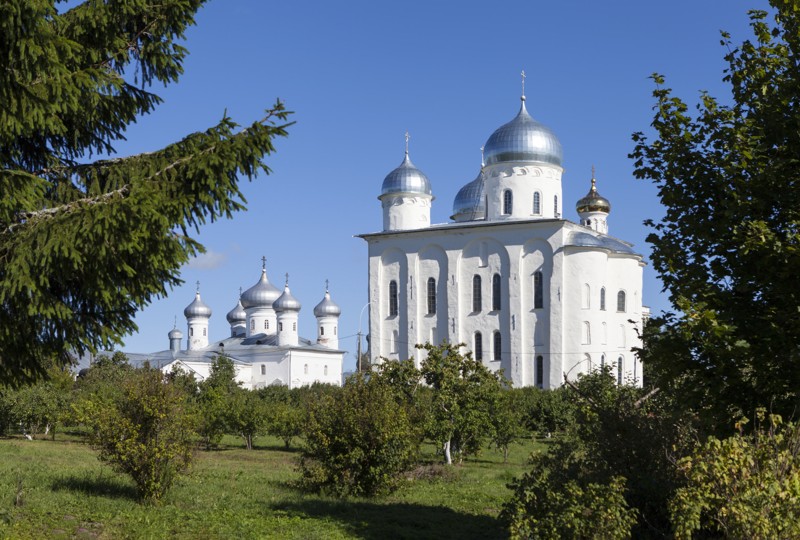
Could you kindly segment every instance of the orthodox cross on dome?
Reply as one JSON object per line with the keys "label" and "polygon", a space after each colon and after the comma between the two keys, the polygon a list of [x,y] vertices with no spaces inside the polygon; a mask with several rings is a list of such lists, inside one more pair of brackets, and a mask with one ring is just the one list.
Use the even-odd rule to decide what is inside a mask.
{"label": "orthodox cross on dome", "polygon": [[327,278],[325,281],[325,284],[326,294],[329,290],[329,281]]}
{"label": "orthodox cross on dome", "polygon": [[263,255],[261,259],[262,261],[262,270],[265,270],[266,268],[266,257],[264,256]]}
{"label": "orthodox cross on dome", "polygon": [[592,165],[591,187],[591,191],[596,191],[596,186],[595,169],[595,165]]}
{"label": "orthodox cross on dome", "polygon": [[525,81],[526,75],[524,70],[522,70],[521,73],[522,93],[521,97],[524,102],[525,99]]}
{"label": "orthodox cross on dome", "polygon": [[408,155],[409,151],[409,143],[410,135],[408,131],[406,131],[405,134],[405,154]]}
{"label": "orthodox cross on dome", "polygon": [[175,316],[174,319],[174,329],[177,328],[177,316]]}
{"label": "orthodox cross on dome", "polygon": [[199,293],[200,289],[200,284],[199,279],[196,283],[196,292]]}
{"label": "orthodox cross on dome", "polygon": [[289,272],[285,273],[285,286],[288,287],[289,279]]}
{"label": "orthodox cross on dome", "polygon": [[239,298],[241,298],[242,294],[243,290],[242,292],[242,288],[240,285],[239,290]]}

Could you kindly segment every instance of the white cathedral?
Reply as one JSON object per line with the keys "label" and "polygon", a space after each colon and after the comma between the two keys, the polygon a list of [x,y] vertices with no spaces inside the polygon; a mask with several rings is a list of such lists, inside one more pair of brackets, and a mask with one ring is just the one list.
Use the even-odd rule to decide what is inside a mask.
{"label": "white cathedral", "polygon": [[236,306],[225,316],[230,326],[230,336],[216,341],[209,341],[209,321],[213,310],[202,301],[198,286],[194,299],[184,310],[188,332],[186,349],[182,349],[183,334],[176,326],[168,333],[170,349],[146,355],[127,354],[134,365],[146,361],[167,373],[176,367],[195,376],[200,382],[209,375],[212,362],[219,355],[227,356],[233,361],[236,371],[236,379],[244,388],[255,389],[270,385],[283,385],[294,388],[318,382],[341,386],[344,351],[339,349],[338,327],[341,310],[331,298],[327,287],[323,298],[313,310],[317,323],[317,336],[315,340],[301,338],[298,334],[298,321],[301,304],[290,292],[287,276],[283,292],[271,284],[267,276],[266,261],[262,259],[262,271],[258,282],[241,294]]}
{"label": "white cathedral", "polygon": [[426,351],[415,349],[416,344],[463,343],[479,361],[494,370],[502,369],[514,386],[556,387],[583,374],[607,365],[620,383],[642,385],[641,362],[630,350],[641,345],[638,332],[650,311],[642,305],[643,261],[630,244],[608,234],[609,201],[598,194],[593,169],[589,193],[575,204],[579,223],[562,218],[562,147],[554,132],[528,115],[524,93],[518,115],[491,135],[483,147],[483,162],[477,178],[463,186],[454,197],[452,222],[432,225],[429,220],[433,198],[430,180],[410,161],[407,136],[404,162],[385,177],[379,198],[383,211],[383,232],[358,235],[368,243],[369,345],[372,362],[412,358],[419,364]]}

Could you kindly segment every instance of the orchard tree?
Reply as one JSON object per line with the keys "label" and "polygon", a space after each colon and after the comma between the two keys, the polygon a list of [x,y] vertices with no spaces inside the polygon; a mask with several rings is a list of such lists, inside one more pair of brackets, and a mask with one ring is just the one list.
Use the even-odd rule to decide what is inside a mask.
{"label": "orchard tree", "polygon": [[722,34],[727,64],[723,80],[730,86],[731,99],[719,100],[703,91],[695,111],[664,86],[664,78],[656,74],[654,137],[634,133],[635,177],[655,182],[667,215],[659,222],[650,221],[653,264],[678,312],[653,321],[646,335],[643,358],[657,386],[677,392],[682,401],[707,417],[710,425],[726,426],[732,415],[751,414],[759,406],[768,406],[774,413],[796,414],[800,387],[800,316],[800,288],[796,287],[800,267],[800,129],[800,3],[796,0],[770,0],[771,11],[750,11],[753,37],[736,47],[727,33]]}
{"label": "orchard tree", "polygon": [[42,376],[46,359],[54,357],[67,364],[71,354],[113,348],[123,336],[136,330],[134,315],[141,308],[179,283],[179,267],[204,249],[190,233],[206,222],[230,216],[245,207],[238,181],[270,172],[261,159],[274,151],[273,139],[286,135],[287,113],[280,101],[268,110],[263,118],[242,129],[224,113],[217,124],[158,150],[131,156],[116,156],[114,145],[139,116],[152,112],[161,99],[149,90],[152,84],[177,82],[187,50],[180,43],[204,0],[117,0],[86,2],[60,12],[56,0],[11,0],[0,5],[0,163],[0,337],[0,382],[16,384]]}

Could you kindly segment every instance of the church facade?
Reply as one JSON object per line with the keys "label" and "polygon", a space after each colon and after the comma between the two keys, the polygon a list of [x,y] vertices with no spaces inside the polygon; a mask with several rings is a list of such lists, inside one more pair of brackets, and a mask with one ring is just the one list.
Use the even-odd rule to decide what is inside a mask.
{"label": "church facade", "polygon": [[479,360],[495,371],[501,369],[514,386],[559,387],[567,379],[608,365],[620,383],[641,385],[641,363],[630,350],[641,345],[638,331],[650,311],[642,305],[643,261],[632,245],[608,234],[609,201],[598,194],[593,170],[589,192],[576,203],[577,223],[562,217],[562,147],[552,130],[533,119],[526,110],[524,94],[518,115],[495,131],[485,143],[482,166],[476,178],[457,191],[450,223],[432,225],[429,220],[433,197],[430,180],[410,160],[407,141],[404,161],[384,178],[380,197],[383,213],[383,231],[359,235],[368,243],[369,337],[370,356],[373,362],[412,358],[419,364],[425,353],[416,344],[462,343]]}
{"label": "church facade", "polygon": [[167,372],[176,367],[195,376],[200,382],[209,375],[212,362],[217,356],[224,355],[234,362],[237,380],[244,388],[255,389],[271,385],[282,385],[294,388],[319,382],[341,386],[344,351],[340,350],[338,340],[340,308],[332,299],[326,285],[324,297],[313,309],[317,324],[317,338],[312,340],[298,336],[298,321],[301,305],[288,288],[288,275],[282,292],[269,282],[264,260],[259,281],[241,294],[236,306],[226,315],[230,328],[230,335],[218,340],[209,340],[209,321],[213,311],[201,299],[199,285],[194,299],[184,310],[187,326],[186,348],[182,348],[184,336],[177,326],[169,332],[169,349],[146,355],[128,354],[133,363],[149,362]]}

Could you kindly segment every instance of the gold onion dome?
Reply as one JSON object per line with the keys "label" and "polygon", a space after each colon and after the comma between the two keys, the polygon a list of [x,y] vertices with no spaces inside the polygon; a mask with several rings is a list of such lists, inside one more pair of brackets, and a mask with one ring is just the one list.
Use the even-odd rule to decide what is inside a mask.
{"label": "gold onion dome", "polygon": [[593,176],[591,180],[591,187],[587,195],[577,201],[576,206],[577,213],[592,212],[601,212],[610,213],[611,207],[610,201],[599,194],[596,187],[596,180]]}

